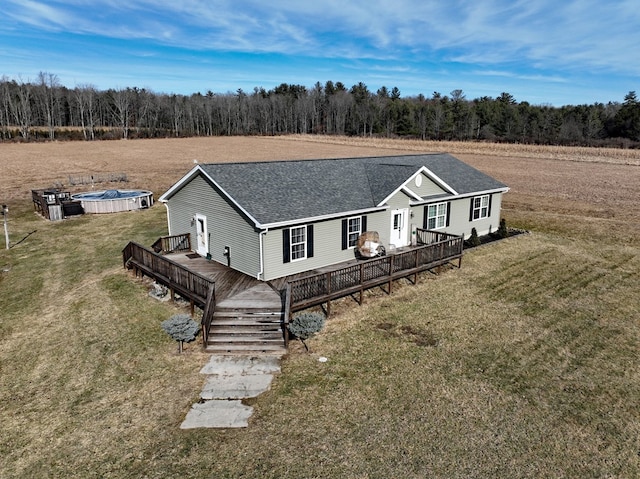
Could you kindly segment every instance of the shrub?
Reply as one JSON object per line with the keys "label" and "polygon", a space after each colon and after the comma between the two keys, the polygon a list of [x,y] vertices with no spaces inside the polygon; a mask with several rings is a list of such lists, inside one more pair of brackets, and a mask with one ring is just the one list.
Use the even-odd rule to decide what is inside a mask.
{"label": "shrub", "polygon": [[161,323],[161,326],[166,333],[173,339],[179,342],[178,353],[182,353],[184,342],[191,342],[195,340],[200,329],[200,325],[187,314],[176,314]]}
{"label": "shrub", "polygon": [[322,330],[325,322],[325,316],[319,313],[304,312],[295,316],[288,325],[289,332],[301,340],[307,351],[309,351],[308,347],[305,341],[310,338],[318,332]]}
{"label": "shrub", "polygon": [[500,221],[499,227],[497,232],[499,237],[501,238],[505,238],[509,236],[508,230],[506,225],[506,221],[503,217]]}
{"label": "shrub", "polygon": [[468,239],[469,243],[472,247],[478,246],[482,243],[477,233],[477,231],[474,226],[474,228],[472,228],[471,233],[469,240]]}

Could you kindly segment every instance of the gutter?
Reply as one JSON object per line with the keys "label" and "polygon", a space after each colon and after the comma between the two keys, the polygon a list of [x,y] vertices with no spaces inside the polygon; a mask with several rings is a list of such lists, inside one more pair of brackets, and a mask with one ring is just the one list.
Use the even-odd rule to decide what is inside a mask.
{"label": "gutter", "polygon": [[506,193],[510,190],[509,186],[504,188],[494,189],[490,190],[478,191],[456,195],[444,196],[439,196],[432,198],[423,198],[419,201],[410,201],[410,206],[416,206],[430,203],[446,201],[468,198],[474,197],[482,195],[498,193]]}
{"label": "gutter", "polygon": [[266,233],[268,232],[268,228],[261,231],[260,230],[259,237],[260,262],[260,270],[257,274],[257,279],[259,280],[263,280],[264,274],[264,242],[263,238]]}
{"label": "gutter", "polygon": [[256,227],[269,229],[270,228],[276,228],[295,225],[311,223],[338,218],[353,216],[382,211],[389,209],[389,206],[380,206],[359,210],[347,211],[312,217],[298,218],[297,219],[263,224],[256,223]]}

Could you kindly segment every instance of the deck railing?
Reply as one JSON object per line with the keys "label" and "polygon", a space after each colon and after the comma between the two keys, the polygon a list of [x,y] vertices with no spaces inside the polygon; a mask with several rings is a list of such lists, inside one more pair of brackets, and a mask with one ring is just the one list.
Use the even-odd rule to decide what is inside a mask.
{"label": "deck railing", "polygon": [[191,251],[191,240],[190,234],[186,234],[174,235],[161,237],[152,244],[152,249],[157,253],[167,254],[169,253]]}
{"label": "deck railing", "polygon": [[199,307],[203,308],[207,302],[210,287],[215,284],[212,280],[200,274],[194,272],[158,253],[135,242],[129,242],[123,250],[123,263],[126,268],[132,268],[138,273],[151,277],[171,290],[172,295],[176,292],[194,303]]}
{"label": "deck railing", "polygon": [[459,236],[437,231],[418,228],[416,230],[417,243],[424,245],[436,243],[444,241],[448,239],[459,238]]}
{"label": "deck railing", "polygon": [[331,300],[357,293],[361,304],[364,290],[387,283],[390,293],[393,280],[414,275],[422,271],[432,269],[457,259],[459,267],[463,252],[463,237],[425,230],[420,230],[418,243],[429,242],[405,252],[368,260],[329,272],[316,274],[290,281],[287,285],[285,306],[288,313],[285,317],[285,322],[291,313],[325,303],[329,308]]}

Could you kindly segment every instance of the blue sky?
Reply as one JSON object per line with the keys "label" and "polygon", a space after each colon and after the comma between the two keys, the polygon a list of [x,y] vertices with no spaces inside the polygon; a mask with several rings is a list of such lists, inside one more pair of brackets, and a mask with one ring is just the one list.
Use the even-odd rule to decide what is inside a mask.
{"label": "blue sky", "polygon": [[0,19],[0,75],[20,81],[35,81],[39,71],[57,74],[61,84],[71,88],[89,83],[102,90],[135,86],[165,93],[233,92],[240,88],[250,93],[255,86],[270,89],[284,82],[312,87],[316,82],[341,81],[348,87],[362,81],[374,92],[381,86],[400,88],[402,96],[445,94],[461,88],[468,99],[511,93],[517,101],[558,106],[622,100],[627,92],[640,89],[640,8],[636,0],[481,0],[471,1],[449,0],[175,0],[2,0]]}

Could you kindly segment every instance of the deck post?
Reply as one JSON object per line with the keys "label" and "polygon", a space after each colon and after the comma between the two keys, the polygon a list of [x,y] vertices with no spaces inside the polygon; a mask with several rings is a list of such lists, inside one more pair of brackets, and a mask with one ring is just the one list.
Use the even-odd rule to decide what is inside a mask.
{"label": "deck post", "polygon": [[389,274],[388,291],[389,296],[392,292],[393,264],[393,257],[391,254],[389,257]]}
{"label": "deck post", "polygon": [[364,284],[363,273],[364,266],[363,263],[360,263],[360,273],[359,278],[360,282],[359,299],[359,304],[361,307],[363,300],[363,293],[364,289],[363,284]]}
{"label": "deck post", "polygon": [[288,351],[289,343],[289,334],[288,325],[290,321],[291,317],[292,296],[291,291],[291,285],[288,281],[286,285],[285,300],[285,306],[283,318],[283,332],[285,347]]}

